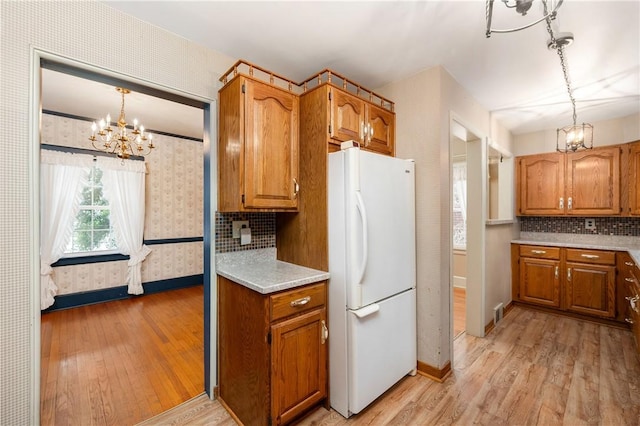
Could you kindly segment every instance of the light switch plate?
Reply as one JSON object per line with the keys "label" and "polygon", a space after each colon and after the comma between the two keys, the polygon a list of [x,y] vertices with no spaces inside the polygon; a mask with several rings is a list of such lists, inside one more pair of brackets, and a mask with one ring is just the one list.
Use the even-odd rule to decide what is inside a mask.
{"label": "light switch plate", "polygon": [[232,221],[232,238],[240,238],[240,229],[244,227],[249,227],[249,221]]}
{"label": "light switch plate", "polygon": [[585,218],[585,229],[588,230],[595,230],[596,228],[595,223],[595,219],[591,218],[587,218],[586,220]]}

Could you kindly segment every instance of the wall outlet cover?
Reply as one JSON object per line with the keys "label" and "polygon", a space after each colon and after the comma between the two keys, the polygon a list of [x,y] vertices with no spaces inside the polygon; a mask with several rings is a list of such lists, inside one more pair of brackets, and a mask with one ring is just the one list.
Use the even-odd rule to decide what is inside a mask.
{"label": "wall outlet cover", "polygon": [[585,218],[585,229],[588,230],[595,230],[596,228],[595,223],[595,219],[591,218],[587,218],[586,220]]}
{"label": "wall outlet cover", "polygon": [[232,238],[240,238],[240,229],[244,227],[245,228],[249,228],[249,221],[232,221]]}

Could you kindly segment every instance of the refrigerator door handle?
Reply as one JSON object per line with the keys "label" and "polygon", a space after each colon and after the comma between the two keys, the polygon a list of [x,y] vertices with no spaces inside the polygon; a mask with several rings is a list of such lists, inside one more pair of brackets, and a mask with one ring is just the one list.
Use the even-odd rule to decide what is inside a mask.
{"label": "refrigerator door handle", "polygon": [[355,310],[351,311],[357,317],[361,319],[366,317],[374,313],[379,311],[380,307],[378,304],[372,304],[365,307]]}
{"label": "refrigerator door handle", "polygon": [[359,284],[361,283],[365,272],[368,259],[368,235],[367,228],[368,228],[366,211],[362,197],[359,191],[355,191],[356,202],[356,206],[361,217],[362,221],[362,258],[361,267],[359,275],[357,282]]}

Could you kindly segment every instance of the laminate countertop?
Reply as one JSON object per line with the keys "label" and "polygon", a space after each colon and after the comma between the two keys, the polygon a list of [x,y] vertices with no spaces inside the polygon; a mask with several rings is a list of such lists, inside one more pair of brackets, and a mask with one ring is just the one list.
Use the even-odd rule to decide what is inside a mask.
{"label": "laminate countertop", "polygon": [[534,245],[589,249],[602,250],[627,251],[633,259],[637,265],[640,265],[640,237],[619,236],[556,233],[528,232],[521,232],[519,239],[512,240],[512,243]]}
{"label": "laminate countertop", "polygon": [[268,294],[326,280],[330,277],[328,272],[313,269],[277,260],[275,248],[260,249],[216,254],[216,273],[261,294]]}

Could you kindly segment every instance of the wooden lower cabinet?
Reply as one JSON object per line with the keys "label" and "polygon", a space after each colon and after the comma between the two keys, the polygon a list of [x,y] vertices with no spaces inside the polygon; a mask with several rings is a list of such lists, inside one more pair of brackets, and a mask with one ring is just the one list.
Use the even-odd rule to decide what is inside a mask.
{"label": "wooden lower cabinet", "polygon": [[310,409],[326,400],[328,387],[327,372],[326,281],[272,294],[262,294],[218,275],[219,309],[219,395],[222,402],[241,424],[262,426],[286,424],[298,418]]}
{"label": "wooden lower cabinet", "polygon": [[[512,296],[514,301],[550,308],[555,310],[620,322],[625,322],[626,308],[624,302],[625,282],[620,279],[620,264],[624,265],[625,259],[630,259],[627,253],[609,251],[512,244]],[[624,253],[628,257],[621,257]]]}

